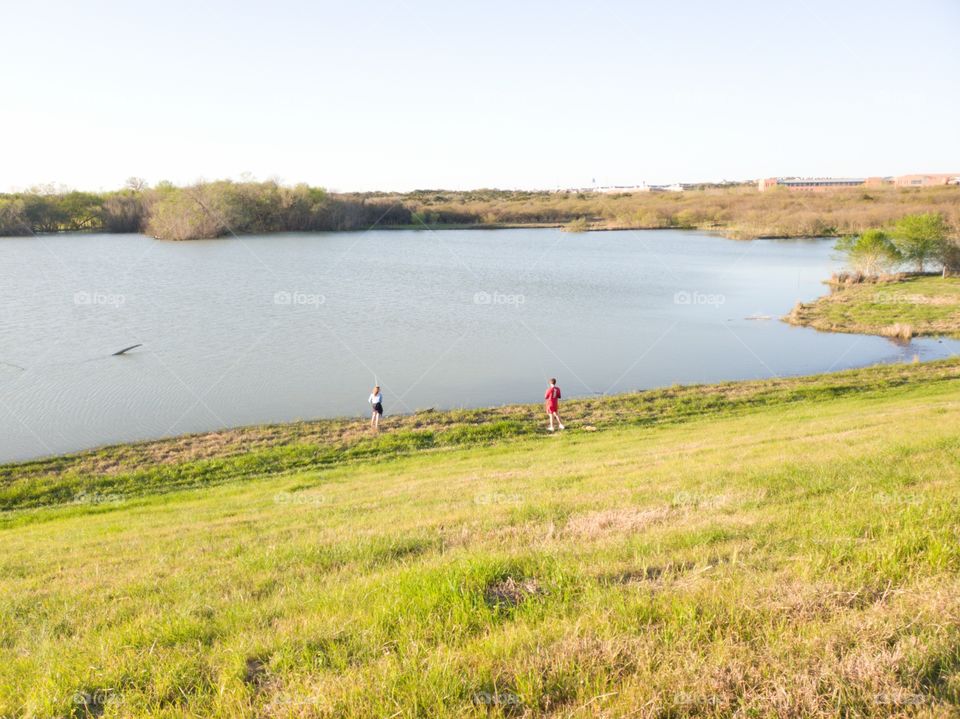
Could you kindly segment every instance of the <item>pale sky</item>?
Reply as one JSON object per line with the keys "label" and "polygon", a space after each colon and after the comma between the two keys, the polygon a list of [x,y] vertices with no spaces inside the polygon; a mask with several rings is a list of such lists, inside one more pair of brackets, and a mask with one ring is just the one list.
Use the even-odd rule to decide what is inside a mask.
{"label": "pale sky", "polygon": [[53,182],[80,189],[115,189],[129,176],[180,183],[249,175],[347,190],[438,188],[536,188],[753,178],[776,175],[860,176],[960,170],[960,0],[691,0],[415,2],[373,1],[89,2],[43,0],[7,4],[3,11],[0,190]]}

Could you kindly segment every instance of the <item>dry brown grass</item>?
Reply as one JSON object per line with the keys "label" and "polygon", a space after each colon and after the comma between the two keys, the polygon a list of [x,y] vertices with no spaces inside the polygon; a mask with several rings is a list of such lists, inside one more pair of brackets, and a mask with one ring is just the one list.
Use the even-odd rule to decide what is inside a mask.
{"label": "dry brown grass", "polygon": [[618,534],[638,532],[650,526],[667,520],[676,511],[668,506],[649,509],[631,509],[625,508],[613,510],[596,511],[571,517],[564,528],[563,533],[587,539],[594,539],[611,534]]}
{"label": "dry brown grass", "polygon": [[880,334],[883,336],[903,341],[909,341],[915,334],[913,327],[911,325],[903,323],[896,323],[881,329]]}
{"label": "dry brown grass", "polygon": [[607,195],[595,193],[467,192],[422,192],[405,195],[374,195],[375,199],[394,199],[419,212],[430,213],[441,222],[522,225],[534,224],[559,226],[585,218],[590,229],[652,229],[678,227],[718,230],[736,238],[853,235],[870,228],[886,226],[907,214],[939,212],[955,230],[960,228],[960,187],[908,188],[850,188],[821,193],[778,190],[761,193],[750,185],[672,193],[628,193]]}

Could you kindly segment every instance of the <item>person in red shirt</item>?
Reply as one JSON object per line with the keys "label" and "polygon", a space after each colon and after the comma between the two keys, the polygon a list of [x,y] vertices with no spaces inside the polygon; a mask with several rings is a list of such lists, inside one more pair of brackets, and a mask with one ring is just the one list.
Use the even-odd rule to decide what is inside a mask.
{"label": "person in red shirt", "polygon": [[563,430],[564,426],[561,421],[558,413],[559,403],[561,396],[560,388],[558,387],[556,378],[551,378],[550,383],[544,395],[545,404],[545,408],[549,418],[549,426],[548,431],[554,432],[554,418],[556,418],[559,429]]}

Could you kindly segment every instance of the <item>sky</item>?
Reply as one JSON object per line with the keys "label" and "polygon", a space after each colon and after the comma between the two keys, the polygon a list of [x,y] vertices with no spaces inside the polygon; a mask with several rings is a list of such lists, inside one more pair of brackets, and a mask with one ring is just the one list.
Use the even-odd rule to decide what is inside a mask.
{"label": "sky", "polygon": [[0,89],[0,191],[54,182],[74,189],[114,189],[134,175],[150,182],[256,178],[317,185],[334,191],[499,188],[551,189],[597,185],[752,179],[771,176],[861,176],[960,171],[960,0],[695,0],[451,2],[447,0],[214,2],[167,0],[155,3],[37,0],[5,6]]}

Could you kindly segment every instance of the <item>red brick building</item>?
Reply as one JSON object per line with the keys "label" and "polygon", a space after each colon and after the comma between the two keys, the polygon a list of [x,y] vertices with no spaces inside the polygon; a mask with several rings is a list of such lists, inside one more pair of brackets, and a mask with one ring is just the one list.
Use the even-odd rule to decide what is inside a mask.
{"label": "red brick building", "polygon": [[901,187],[923,187],[954,184],[960,184],[960,172],[955,173],[913,174],[900,176],[895,179],[896,186]]}

